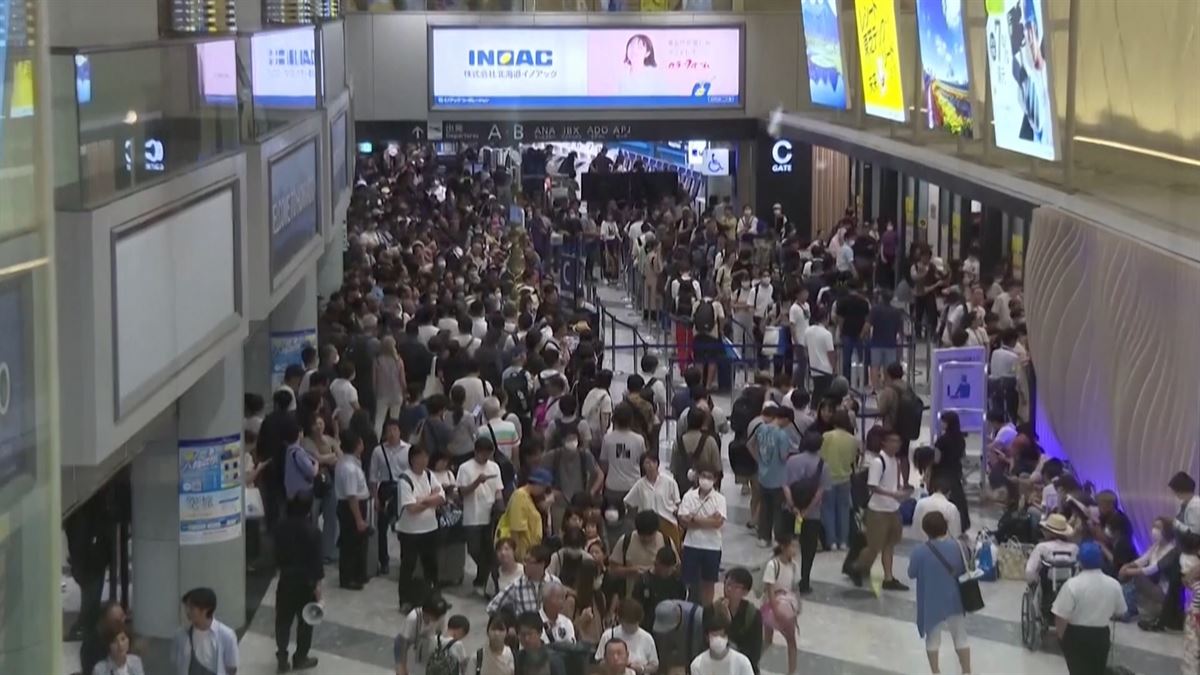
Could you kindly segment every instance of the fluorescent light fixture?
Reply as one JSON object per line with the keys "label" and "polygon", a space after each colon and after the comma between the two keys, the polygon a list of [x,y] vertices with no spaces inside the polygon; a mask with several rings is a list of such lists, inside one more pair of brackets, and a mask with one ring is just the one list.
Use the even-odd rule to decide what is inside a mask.
{"label": "fluorescent light fixture", "polygon": [[1079,142],[1122,150],[1137,154],[1195,167],[1200,167],[1200,159],[1188,157],[1128,144],[1097,138],[1077,135],[1073,137],[1075,141]]}

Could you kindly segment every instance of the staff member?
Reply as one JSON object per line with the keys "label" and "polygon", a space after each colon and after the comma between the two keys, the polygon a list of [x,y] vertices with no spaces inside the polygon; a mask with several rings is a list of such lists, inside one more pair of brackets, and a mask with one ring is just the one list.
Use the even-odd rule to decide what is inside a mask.
{"label": "staff member", "polygon": [[361,590],[367,581],[366,558],[369,531],[366,508],[370,493],[361,462],[364,446],[362,439],[352,431],[345,431],[340,435],[344,454],[335,467],[334,493],[337,500],[337,511],[340,529],[339,548],[339,583],[342,588]]}
{"label": "staff member", "polygon": [[[320,583],[324,576],[321,546],[321,533],[309,516],[312,503],[311,497],[299,497],[288,503],[287,517],[276,530],[276,552],[280,573],[275,602],[275,630],[278,670],[283,673],[291,667],[298,670],[316,667],[317,659],[309,656],[313,628],[301,618],[303,606],[321,599]],[[288,649],[292,622],[296,623],[296,650],[290,665],[288,659]]]}
{"label": "staff member", "polygon": [[1056,633],[1060,641],[1070,675],[1093,675],[1104,672],[1111,643],[1110,624],[1115,617],[1125,614],[1127,607],[1119,582],[1103,573],[1104,554],[1096,542],[1086,542],[1079,547],[1078,562],[1083,571],[1066,582],[1060,590],[1052,606]]}

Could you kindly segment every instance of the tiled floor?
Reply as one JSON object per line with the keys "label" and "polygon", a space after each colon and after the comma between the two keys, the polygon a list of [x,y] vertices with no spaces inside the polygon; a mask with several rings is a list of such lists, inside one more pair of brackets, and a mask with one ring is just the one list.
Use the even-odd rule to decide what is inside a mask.
{"label": "tiled floor", "polygon": [[[870,590],[855,589],[840,573],[841,553],[818,554],[813,573],[815,592],[804,600],[800,624],[800,660],[798,672],[807,675],[863,675],[928,673],[923,644],[915,629],[915,594],[885,592],[878,597]],[[392,640],[399,626],[395,576],[374,579],[363,592],[344,591],[336,586],[336,569],[330,566],[325,590],[326,622],[315,630],[314,654],[321,661],[312,675],[385,675],[392,672]],[[1019,617],[1023,583],[1001,582],[983,585],[987,608],[969,618],[974,673],[1001,675],[1056,675],[1067,671],[1053,644],[1034,654],[1021,646]],[[1133,626],[1118,625],[1113,661],[1144,675],[1162,675],[1178,672],[1183,643],[1179,635],[1145,634]],[[747,497],[731,484],[725,488],[731,511],[725,534],[723,567],[746,566],[757,576],[768,556],[744,524],[748,518]],[[267,675],[275,672],[273,634],[274,590],[271,586],[243,638],[240,675]],[[481,644],[486,618],[483,601],[457,589],[447,593],[455,612],[467,616],[473,627],[467,643],[472,651]],[[782,675],[786,669],[786,653],[778,637],[762,661],[766,675]],[[624,387],[624,376],[633,371],[633,356],[625,351],[614,360],[614,386]],[[915,541],[907,537],[896,557],[896,570],[904,570]],[[960,672],[948,643],[942,653],[942,672]],[[610,307],[622,307],[620,292],[605,289],[601,294]],[[66,647],[68,665],[76,656],[77,646]],[[628,331],[618,331],[618,341],[629,341]],[[986,516],[975,516],[986,524]]]}

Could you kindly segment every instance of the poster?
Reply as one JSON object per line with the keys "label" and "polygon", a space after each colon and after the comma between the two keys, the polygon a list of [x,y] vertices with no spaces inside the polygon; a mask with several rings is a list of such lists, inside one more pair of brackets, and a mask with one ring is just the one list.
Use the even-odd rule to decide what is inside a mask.
{"label": "poster", "polygon": [[978,432],[984,429],[986,412],[987,350],[984,346],[967,347],[935,349],[933,353],[933,364],[931,390],[933,394],[931,403],[932,427],[934,438],[940,433],[939,417],[941,412],[948,410],[957,411],[963,432]]}
{"label": "poster", "polygon": [[241,536],[243,508],[242,502],[243,490],[240,466],[243,440],[239,434],[220,438],[179,441],[179,514],[181,546],[210,544],[236,539]]}
{"label": "poster", "polygon": [[270,219],[270,266],[273,284],[278,276],[318,234],[318,195],[316,179],[318,172],[318,158],[317,139],[313,138],[271,159],[269,169]]}
{"label": "poster", "polygon": [[856,20],[864,97],[864,109],[868,114],[900,122],[905,121],[907,109],[901,75],[897,27],[894,0],[855,0]]}
{"label": "poster", "polygon": [[742,107],[742,28],[738,26],[691,27],[646,27],[532,27],[434,27],[430,29],[429,50],[431,104],[434,109],[508,109],[687,108]]}
{"label": "poster", "polygon": [[994,134],[997,146],[1005,149],[1051,161],[1058,159],[1057,142],[1054,126],[1055,117],[1047,58],[1050,50],[1045,37],[1045,19],[1040,0],[986,0],[986,49],[993,110]]}
{"label": "poster", "polygon": [[302,365],[302,351],[307,346],[317,347],[317,333],[315,328],[284,332],[271,332],[269,337],[271,358],[271,386],[272,392],[281,386],[287,367],[291,365]]}
{"label": "poster", "polygon": [[930,129],[941,129],[959,135],[971,137],[973,126],[969,64],[963,20],[963,0],[917,0],[918,39],[922,66],[923,105],[926,109],[926,126]]}
{"label": "poster", "polygon": [[840,36],[839,15],[837,5],[838,0],[801,0],[801,6],[806,49],[806,58],[811,103],[817,105],[840,109],[847,109],[848,103],[845,86],[845,68]]}

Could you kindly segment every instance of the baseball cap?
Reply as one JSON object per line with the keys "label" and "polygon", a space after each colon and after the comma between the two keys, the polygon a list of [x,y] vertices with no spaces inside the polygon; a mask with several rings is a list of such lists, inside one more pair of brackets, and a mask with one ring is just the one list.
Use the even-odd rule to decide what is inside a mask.
{"label": "baseball cap", "polygon": [[550,470],[543,467],[538,467],[530,472],[529,483],[542,486],[550,486],[554,480]]}
{"label": "baseball cap", "polygon": [[664,601],[659,603],[655,610],[655,616],[652,630],[656,633],[667,633],[676,630],[682,621],[682,609],[677,602]]}

